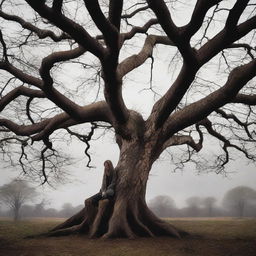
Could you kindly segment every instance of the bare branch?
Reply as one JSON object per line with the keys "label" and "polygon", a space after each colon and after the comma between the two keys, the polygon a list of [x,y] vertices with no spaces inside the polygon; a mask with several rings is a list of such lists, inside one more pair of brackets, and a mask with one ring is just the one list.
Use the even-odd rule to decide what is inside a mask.
{"label": "bare branch", "polygon": [[[118,48],[118,40],[119,34],[117,29],[114,24],[112,26],[111,21],[107,20],[107,19],[102,12],[98,2],[98,0],[84,0],[84,2],[94,22],[100,31],[103,33],[105,41],[106,41],[107,45],[111,46],[111,48]],[[115,5],[117,9],[117,6]],[[121,6],[122,8],[122,3]]]}
{"label": "bare branch", "polygon": [[243,127],[247,135],[251,140],[252,138],[251,132],[250,134],[248,127],[250,126],[250,123],[240,121],[237,116],[233,114],[228,114],[224,111],[220,109],[215,110],[215,112],[219,114],[224,118],[226,119],[230,119],[236,122],[238,125]]}
{"label": "bare branch", "polygon": [[53,31],[49,30],[41,29],[30,23],[21,18],[21,17],[14,15],[7,14],[0,10],[0,17],[1,17],[6,20],[13,21],[19,23],[23,28],[35,33],[40,39],[43,39],[48,37],[52,39],[53,41],[58,42],[65,39],[71,39],[71,38],[68,34],[64,33],[59,34],[61,35],[56,35]]}
{"label": "bare branch", "polygon": [[93,135],[96,128],[98,128],[98,125],[94,123],[91,123],[91,131],[87,134],[89,135],[82,135],[78,133],[72,131],[68,128],[66,129],[70,135],[72,135],[76,137],[81,141],[85,143],[86,143],[85,154],[88,158],[88,161],[86,166],[89,168],[92,168],[91,164],[90,166],[91,161],[91,157],[88,151],[89,151],[90,147],[90,140],[91,140]]}
{"label": "bare branch", "polygon": [[149,6],[154,12],[159,22],[166,34],[174,43],[178,48],[185,61],[191,64],[197,62],[196,57],[194,50],[190,47],[189,42],[186,38],[183,38],[181,34],[182,30],[181,30],[175,25],[173,21],[170,13],[164,1],[165,0],[147,0],[147,2]]}
{"label": "bare branch", "polygon": [[183,135],[174,135],[168,140],[164,143],[163,148],[164,149],[165,149],[172,146],[182,145],[186,144],[188,145],[196,151],[199,152],[202,148],[202,143],[201,139],[197,144],[192,137],[193,136]]}
{"label": "bare branch", "polygon": [[[177,106],[191,84],[194,79],[199,67],[209,60],[223,49],[229,46],[235,41],[243,36],[256,27],[256,17],[254,17],[244,22],[237,27],[237,33],[235,33],[230,36],[225,29],[223,30],[211,40],[202,47],[198,52],[198,56],[193,64],[187,64],[185,59],[184,63],[180,73],[175,81],[170,88],[166,93],[154,106],[151,115],[155,121],[151,120],[152,123],[155,123],[156,129],[157,129],[163,125],[165,121]],[[157,6],[154,7],[157,8]]]}
{"label": "bare branch", "polygon": [[7,50],[6,43],[5,43],[1,29],[0,30],[0,43],[2,44],[3,52],[3,57],[5,61],[8,61]]}
{"label": "bare branch", "polygon": [[17,135],[24,136],[32,136],[33,134],[32,140],[37,141],[41,140],[44,138],[48,138],[52,132],[58,129],[63,128],[69,127],[73,125],[87,122],[100,121],[107,122],[111,123],[111,115],[107,105],[105,102],[98,102],[83,107],[83,117],[81,121],[77,121],[71,118],[68,114],[64,113],[59,114],[53,117],[34,124],[28,125],[19,125],[9,120],[5,119],[0,119],[0,126],[6,127]]}
{"label": "bare branch", "polygon": [[107,77],[104,77],[105,83],[105,91],[104,91],[106,102],[107,102],[112,113],[114,120],[113,125],[115,129],[119,131],[119,133],[124,135],[125,136],[129,133],[125,126],[126,125],[129,118],[129,112],[125,105],[122,95],[122,83],[120,78],[113,71],[111,67],[106,67],[104,71],[104,74],[108,74]]}
{"label": "bare branch", "polygon": [[12,101],[18,97],[22,95],[25,96],[29,97],[44,98],[46,97],[44,93],[42,91],[38,90],[34,90],[23,86],[19,86],[11,91],[7,94],[1,99],[0,100],[0,112]]}
{"label": "bare branch", "polygon": [[198,72],[198,68],[196,65],[192,66],[184,64],[177,78],[162,98],[154,104],[149,120],[155,128],[156,129],[157,129],[163,126],[165,122],[173,111],[174,111],[182,98],[188,89],[195,77],[197,70]]}
{"label": "bare branch", "polygon": [[118,31],[120,30],[121,16],[123,8],[123,0],[115,1],[117,0],[110,0],[109,5],[109,19],[110,23],[114,25],[117,29]]}
{"label": "bare branch", "polygon": [[229,161],[229,155],[228,148],[233,148],[241,152],[249,159],[253,159],[255,158],[251,155],[244,149],[237,145],[233,144],[226,138],[222,135],[213,129],[211,121],[209,119],[205,119],[199,123],[202,125],[206,128],[210,135],[211,135],[219,140],[223,142],[223,147],[222,147],[224,151],[226,156],[225,159],[220,158],[218,159],[222,162],[221,167],[224,167]]}
{"label": "bare branch", "polygon": [[240,94],[240,93],[236,95],[231,101],[233,103],[239,103],[248,105],[253,106],[255,106],[256,104],[256,95],[250,95]]}
{"label": "bare branch", "polygon": [[100,121],[111,123],[112,123],[112,116],[106,103],[107,102],[101,102],[93,103],[89,105],[83,107],[83,112],[80,120],[79,121],[73,120],[75,119],[70,118],[68,114],[64,113],[57,115],[53,118],[49,120],[49,121],[45,126],[38,134],[33,136],[33,140],[38,141],[42,139],[42,138],[49,137],[50,134],[57,129],[62,128],[66,128],[74,125],[77,124],[89,122]]}
{"label": "bare branch", "polygon": [[207,62],[222,50],[229,47],[233,43],[247,34],[251,31],[256,28],[256,15],[248,20],[240,24],[236,27],[236,33],[228,33],[228,30],[224,29],[221,31],[213,38],[198,50],[198,60],[201,66]]}
{"label": "bare branch", "polygon": [[9,120],[0,118],[0,126],[2,126],[9,129],[9,130],[13,132],[17,135],[22,136],[30,136],[36,133],[41,131],[49,122],[49,120],[45,120],[39,123],[34,124],[30,125],[19,125]]}
{"label": "bare branch", "polygon": [[133,27],[131,31],[127,33],[121,34],[121,37],[123,41],[133,38],[135,34],[139,33],[143,33],[145,34],[152,25],[158,24],[158,21],[155,19],[150,19],[144,26],[140,27],[137,26]]}
{"label": "bare branch", "polygon": [[63,4],[63,0],[53,0],[52,8],[55,12],[60,13],[61,13],[62,6]]}
{"label": "bare branch", "polygon": [[239,48],[243,48],[247,51],[248,55],[252,58],[250,59],[254,59],[255,58],[253,54],[252,53],[253,51],[256,52],[256,48],[249,45],[250,44],[242,43],[236,43],[229,45],[227,48],[227,49],[232,48],[230,49]]}
{"label": "bare branch", "polygon": [[45,155],[44,155],[48,148],[46,146],[41,152],[42,167],[41,171],[43,176],[42,186],[43,185],[48,181],[48,179],[45,169],[46,168],[45,165]]}
{"label": "bare branch", "polygon": [[245,8],[247,7],[248,3],[251,0],[237,0],[235,4],[231,10],[230,11],[227,19],[226,22],[225,26],[227,30],[233,33],[234,33],[234,29],[235,29],[238,22]]}
{"label": "bare branch", "polygon": [[[49,99],[62,109],[75,118],[81,121],[83,118],[83,108],[74,102],[54,88],[53,87],[49,87],[41,80],[32,76],[28,75],[15,67],[8,62],[6,63],[0,63],[0,68],[9,72],[18,78],[25,83],[34,85],[44,91],[45,95]],[[46,79],[46,82],[51,82],[47,80],[51,76],[47,77],[47,70],[49,76],[49,72],[48,68],[51,68],[51,64],[52,66],[55,60],[56,61],[64,59],[68,57],[73,56],[78,53],[81,54],[81,48],[78,48],[73,51],[69,51],[65,52],[67,55],[60,56],[59,53],[53,54],[53,58],[45,59],[45,61],[41,67],[41,71],[44,79]]]}
{"label": "bare branch", "polygon": [[204,20],[206,14],[209,9],[215,5],[222,1],[223,0],[207,0],[209,1],[201,0],[197,0],[190,22],[185,26],[183,27],[183,31],[182,33],[184,38],[185,36],[186,40],[188,40],[199,30]]}
{"label": "bare branch", "polygon": [[22,158],[28,159],[27,156],[27,154],[25,152],[25,146],[28,144],[24,143],[21,143],[21,151],[22,151],[20,156],[19,158],[19,162],[21,167],[24,174],[27,174],[27,172],[26,172],[24,164],[22,160],[24,159]]}
{"label": "bare branch", "polygon": [[76,48],[71,50],[55,52],[49,55],[42,60],[41,66],[39,70],[41,76],[44,82],[44,90],[52,86],[53,82],[52,78],[50,74],[50,70],[51,70],[55,63],[64,61],[76,58],[80,56],[86,52],[86,50],[82,47],[80,46]]}
{"label": "bare branch", "polygon": [[33,125],[35,123],[31,116],[30,111],[30,105],[34,98],[35,97],[31,97],[27,100],[26,107],[26,113],[28,118],[31,122]]}
{"label": "bare branch", "polygon": [[14,80],[16,80],[16,77],[10,77],[12,78],[8,79],[4,86],[2,87],[0,93],[0,97],[2,98],[3,93],[9,84]]}
{"label": "bare branch", "polygon": [[141,7],[132,12],[128,14],[125,14],[121,16],[123,19],[128,19],[133,17],[137,14],[141,12],[149,9],[149,6],[144,6],[142,7]]}
{"label": "bare branch", "polygon": [[8,72],[17,78],[21,81],[28,84],[33,85],[40,89],[44,88],[43,87],[43,81],[33,76],[27,74],[21,70],[13,66],[11,63],[7,62],[0,62],[0,69],[4,70]]}
{"label": "bare branch", "polygon": [[99,59],[103,59],[105,52],[104,48],[92,37],[89,34],[84,28],[70,19],[64,16],[63,14],[54,12],[51,8],[48,7],[40,1],[28,0],[25,1],[38,13],[43,17],[47,19],[63,31],[70,35],[71,37],[75,39],[77,43],[84,47],[87,51],[89,51],[99,58]]}
{"label": "bare branch", "polygon": [[174,46],[173,42],[168,38],[169,37],[164,36],[149,35],[146,39],[143,47],[139,53],[131,56],[124,60],[119,64],[118,71],[121,77],[125,76],[127,74],[131,71],[143,64],[148,58],[152,56],[154,46],[157,44],[160,44]]}
{"label": "bare branch", "polygon": [[196,123],[205,118],[212,112],[217,109],[229,102],[230,102],[245,85],[250,80],[256,75],[256,59],[246,64],[236,68],[231,72],[225,85],[219,89],[200,100],[194,103],[193,103],[179,111],[178,111],[169,117],[167,126],[165,128],[165,132],[168,138],[177,131]]}

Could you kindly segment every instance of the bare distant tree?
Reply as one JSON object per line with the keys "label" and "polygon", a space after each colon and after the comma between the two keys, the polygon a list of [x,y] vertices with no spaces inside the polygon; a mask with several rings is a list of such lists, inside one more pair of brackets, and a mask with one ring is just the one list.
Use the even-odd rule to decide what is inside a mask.
{"label": "bare distant tree", "polygon": [[39,217],[43,217],[44,215],[46,205],[50,204],[49,203],[49,200],[44,198],[45,199],[42,199],[39,203],[35,204],[33,214],[35,215],[33,216]]}
{"label": "bare distant tree", "polygon": [[[105,206],[104,215],[99,209],[90,220],[86,214],[87,209],[74,216],[73,222],[63,226],[56,235],[79,232],[88,233],[92,237],[127,237],[168,235],[179,237],[184,233],[156,217],[147,207],[145,199],[147,181],[152,165],[164,151],[169,149],[173,162],[181,167],[190,161],[202,169],[207,167],[223,173],[232,153],[236,153],[252,161],[256,159],[255,140],[256,70],[255,47],[256,10],[254,0],[199,0],[195,1],[143,0],[111,0],[107,1],[99,0],[2,0],[0,4],[1,32],[0,37],[1,51],[0,128],[1,134],[0,149],[6,159],[11,159],[15,165],[14,153],[21,153],[16,160],[27,174],[39,175],[43,184],[62,167],[57,142],[74,137],[85,143],[85,152],[88,156],[89,142],[97,129],[111,128],[120,150],[120,157],[115,169],[117,178],[114,197]],[[197,154],[202,148],[209,134],[213,138],[212,142],[221,149],[209,152],[210,157],[205,162],[203,156]],[[140,92],[144,107],[150,108],[144,116],[131,108],[133,98]],[[181,156],[174,149],[176,145],[181,149]],[[132,84],[133,96],[127,91]],[[148,77],[140,76],[148,71]],[[161,53],[166,62],[161,61]]]}
{"label": "bare distant tree", "polygon": [[23,204],[20,209],[19,211],[19,215],[20,217],[18,218],[23,218],[36,217],[34,213],[34,205],[28,204]]}
{"label": "bare distant tree", "polygon": [[62,206],[62,208],[59,213],[60,215],[60,217],[69,217],[75,213],[75,210],[71,203],[64,203]]}
{"label": "bare distant tree", "polygon": [[196,196],[193,196],[188,198],[187,197],[186,202],[188,206],[187,210],[188,212],[187,214],[191,217],[195,217],[199,215],[200,209],[200,207],[202,200],[201,198]]}
{"label": "bare distant tree", "polygon": [[245,209],[251,205],[252,204],[256,204],[256,190],[253,189],[249,187],[244,186],[240,186],[232,189],[228,191],[225,195],[223,199],[223,206],[229,209],[234,212],[235,212],[236,216],[243,217],[244,215]]}
{"label": "bare distant tree", "polygon": [[199,207],[202,201],[203,200],[199,197],[197,196],[193,196],[188,198],[187,197],[186,202],[189,207]]}
{"label": "bare distant tree", "polygon": [[213,213],[213,208],[217,200],[216,198],[212,197],[207,197],[203,199],[202,200],[201,202],[207,210],[207,213],[209,217],[211,217]]}
{"label": "bare distant tree", "polygon": [[149,206],[156,215],[162,217],[171,217],[176,208],[175,203],[175,201],[169,196],[163,195],[159,195],[149,201]]}
{"label": "bare distant tree", "polygon": [[0,199],[3,203],[9,207],[13,214],[14,218],[16,222],[20,217],[19,213],[21,208],[25,203],[30,201],[37,197],[38,195],[35,189],[36,188],[31,187],[26,181],[20,180],[13,180],[13,181],[0,187]]}
{"label": "bare distant tree", "polygon": [[44,213],[44,217],[59,217],[59,213],[56,209],[52,208],[47,208]]}

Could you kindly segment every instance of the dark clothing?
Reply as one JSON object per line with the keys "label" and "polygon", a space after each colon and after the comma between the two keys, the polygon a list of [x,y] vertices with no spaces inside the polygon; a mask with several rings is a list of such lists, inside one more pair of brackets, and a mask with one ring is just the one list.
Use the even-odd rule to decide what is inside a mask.
{"label": "dark clothing", "polygon": [[106,175],[106,172],[104,175],[102,185],[100,191],[103,195],[103,199],[106,198],[112,197],[114,194],[114,190],[116,183],[116,173],[117,172],[113,171],[109,174],[111,175]]}
{"label": "dark clothing", "polygon": [[102,193],[100,192],[96,194],[91,197],[90,198],[91,201],[94,206],[97,206],[98,205],[98,201],[102,199]]}
{"label": "dark clothing", "polygon": [[102,185],[100,191],[96,194],[89,198],[94,206],[97,206],[99,201],[100,200],[104,199],[108,199],[114,196],[114,190],[116,183],[116,174],[114,171],[109,175],[104,174]]}

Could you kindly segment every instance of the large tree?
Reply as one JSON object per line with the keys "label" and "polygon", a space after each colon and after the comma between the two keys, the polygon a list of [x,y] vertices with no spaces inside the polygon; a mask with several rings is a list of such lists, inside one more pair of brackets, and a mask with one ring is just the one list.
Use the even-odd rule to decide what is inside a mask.
{"label": "large tree", "polygon": [[[0,4],[2,57],[0,62],[1,78],[0,121],[1,135],[1,150],[7,156],[14,143],[21,145],[19,163],[27,174],[39,173],[45,183],[51,173],[55,173],[62,162],[56,150],[56,140],[68,133],[87,143],[86,151],[88,155],[89,142],[95,129],[105,127],[112,127],[120,152],[120,157],[115,169],[117,176],[114,199],[106,206],[106,214],[96,213],[94,218],[86,219],[86,208],[72,218],[67,226],[61,225],[63,234],[88,230],[91,236],[118,237],[169,235],[180,237],[183,233],[154,216],[145,203],[146,184],[152,165],[167,148],[175,156],[174,146],[180,146],[184,153],[179,160],[181,165],[189,161],[196,163],[200,169],[203,158],[194,154],[201,150],[208,133],[214,138],[211,143],[219,141],[220,150],[212,152],[210,159],[214,159],[213,154],[217,155],[213,165],[217,172],[221,172],[230,159],[230,154],[237,152],[251,160],[255,159],[254,145],[255,141],[255,113],[253,108],[256,103],[255,81],[256,69],[255,49],[256,7],[255,1],[243,0],[230,1],[212,0],[180,1],[148,0],[144,1],[100,0],[48,0],[44,1],[26,0],[2,0]],[[151,110],[143,115],[129,107],[128,87],[132,84],[133,93],[142,92],[140,99],[147,100],[148,90],[154,95],[143,103],[146,109],[152,101]],[[90,123],[92,128],[90,134],[83,134],[83,127]],[[149,78],[138,75],[149,72]],[[39,164],[40,159],[43,166],[34,167]],[[158,56],[165,59],[162,63]],[[37,161],[30,160],[34,156]],[[160,66],[163,62],[167,67]],[[90,94],[88,88],[93,89]]]}

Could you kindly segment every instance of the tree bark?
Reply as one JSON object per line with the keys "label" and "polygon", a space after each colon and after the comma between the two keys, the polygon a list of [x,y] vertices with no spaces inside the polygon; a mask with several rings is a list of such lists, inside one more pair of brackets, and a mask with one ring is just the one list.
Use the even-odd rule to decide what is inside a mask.
{"label": "tree bark", "polygon": [[151,153],[152,151],[150,144],[144,143],[135,140],[133,141],[123,141],[122,143],[119,161],[114,171],[117,171],[117,180],[114,197],[108,199],[100,200],[96,206],[91,203],[90,198],[85,201],[85,208],[61,224],[56,227],[48,233],[49,236],[70,235],[68,234],[81,233],[88,234],[89,237],[94,238],[102,237],[103,238],[113,238],[124,237],[128,238],[143,237],[170,236],[180,238],[187,233],[178,229],[155,216],[147,206],[145,201],[146,187],[149,172],[153,162]]}

